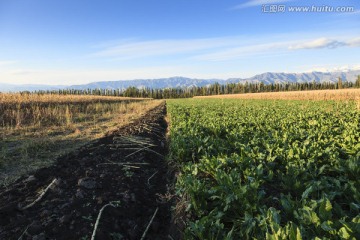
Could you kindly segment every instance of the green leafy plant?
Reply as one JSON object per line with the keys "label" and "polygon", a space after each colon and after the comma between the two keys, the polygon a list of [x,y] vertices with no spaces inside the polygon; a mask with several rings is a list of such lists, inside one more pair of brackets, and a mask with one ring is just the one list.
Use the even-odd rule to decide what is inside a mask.
{"label": "green leafy plant", "polygon": [[359,219],[360,203],[360,144],[360,114],[354,103],[323,101],[292,101],[234,100],[194,99],[192,100],[168,100],[168,112],[171,124],[170,133],[171,138],[169,158],[180,166],[180,173],[176,187],[179,197],[186,197],[188,221],[186,231],[186,238],[193,239],[360,239]]}

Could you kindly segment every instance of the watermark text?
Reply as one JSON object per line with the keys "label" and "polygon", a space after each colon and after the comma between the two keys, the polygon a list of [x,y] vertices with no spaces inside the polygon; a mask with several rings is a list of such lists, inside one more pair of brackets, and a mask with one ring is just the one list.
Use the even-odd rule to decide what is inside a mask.
{"label": "watermark text", "polygon": [[348,13],[355,12],[355,7],[351,6],[334,6],[324,5],[316,6],[318,5],[306,6],[291,6],[275,4],[271,4],[265,5],[267,4],[263,5],[262,4],[262,9],[261,9],[263,13],[283,13],[287,12],[296,13]]}

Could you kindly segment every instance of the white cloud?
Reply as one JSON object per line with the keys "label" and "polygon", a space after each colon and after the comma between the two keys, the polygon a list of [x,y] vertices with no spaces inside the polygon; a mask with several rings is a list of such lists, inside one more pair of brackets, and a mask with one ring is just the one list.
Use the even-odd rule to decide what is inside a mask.
{"label": "white cloud", "polygon": [[1,61],[0,59],[0,66],[9,65],[15,64],[17,61],[7,60],[3,60]]}
{"label": "white cloud", "polygon": [[292,1],[294,0],[251,0],[242,4],[237,5],[231,9],[240,9],[252,7],[271,4],[283,3]]}
{"label": "white cloud", "polygon": [[272,52],[276,52],[276,54],[278,54],[280,49],[281,50],[286,49],[286,46],[288,46],[288,42],[273,42],[275,43],[262,44],[242,46],[243,47],[230,48],[212,53],[199,55],[194,57],[194,59],[200,60],[211,61],[224,61],[231,60],[254,55],[264,55],[268,54]]}
{"label": "white cloud", "polygon": [[347,40],[337,40],[325,38],[320,38],[310,41],[306,41],[289,46],[290,51],[291,50],[310,49],[322,49],[324,48],[333,49],[347,46],[348,47],[359,47],[360,45],[360,38],[355,38]]}
{"label": "white cloud", "polygon": [[209,61],[226,61],[231,60],[238,59],[251,56],[272,56],[274,57],[278,55],[291,54],[290,50],[299,50],[306,49],[311,50],[322,49],[326,48],[329,49],[333,49],[343,47],[360,47],[360,38],[352,38],[345,40],[337,40],[326,38],[320,38],[313,40],[303,39],[305,40],[293,40],[289,38],[288,41],[275,41],[264,44],[249,44],[239,47],[231,47],[224,49],[216,50],[209,53],[195,55],[192,59],[198,60]]}
{"label": "white cloud", "polygon": [[[321,49],[325,48],[332,49],[338,48],[346,46],[351,47],[356,47],[360,46],[360,38],[338,39],[328,38],[324,37],[311,40],[302,33],[275,36],[255,36],[251,37],[245,36],[241,36],[214,38],[175,40],[163,39],[149,41],[136,41],[130,40],[124,41],[116,45],[103,47],[102,50],[95,52],[90,56],[102,59],[106,58],[112,60],[124,60],[163,56],[170,56],[174,59],[178,58],[205,61],[223,61],[237,59],[247,56],[260,55],[265,56],[271,54],[283,54],[291,50],[312,49]],[[299,36],[303,39],[294,39]]]}
{"label": "white cloud", "polygon": [[242,38],[238,37],[224,37],[222,38],[193,39],[177,40],[168,40],[166,39],[162,40],[146,41],[124,42],[114,46],[104,48],[104,49],[93,54],[93,56],[100,57],[113,57],[119,59],[129,59],[154,56],[177,54],[188,53],[198,51],[223,47],[228,46],[232,46],[240,44]]}
{"label": "white cloud", "polygon": [[340,41],[324,38],[320,38],[312,41],[302,43],[289,46],[289,49],[293,50],[306,49],[315,49],[326,48],[333,49],[344,46],[347,44],[345,43]]}
{"label": "white cloud", "polygon": [[351,12],[347,12],[339,13],[339,15],[346,15],[344,16],[348,15],[347,16],[355,15],[359,15],[360,14],[360,10],[358,10]]}
{"label": "white cloud", "polygon": [[356,38],[354,39],[353,39],[347,42],[347,46],[354,47],[360,47],[360,38]]}

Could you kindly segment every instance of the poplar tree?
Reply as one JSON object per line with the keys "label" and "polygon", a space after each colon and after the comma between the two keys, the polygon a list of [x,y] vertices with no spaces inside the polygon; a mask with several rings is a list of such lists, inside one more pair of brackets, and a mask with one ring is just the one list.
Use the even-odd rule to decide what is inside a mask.
{"label": "poplar tree", "polygon": [[360,76],[359,74],[355,83],[355,87],[357,88],[360,88]]}

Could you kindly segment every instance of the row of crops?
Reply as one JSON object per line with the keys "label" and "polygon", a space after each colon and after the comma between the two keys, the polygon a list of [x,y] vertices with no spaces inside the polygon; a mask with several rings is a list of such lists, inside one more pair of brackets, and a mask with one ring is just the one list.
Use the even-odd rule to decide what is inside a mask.
{"label": "row of crops", "polygon": [[179,165],[180,173],[177,182],[177,192],[186,208],[184,216],[188,217],[184,236],[188,239],[360,239],[360,112],[353,103],[316,101],[287,101],[192,99],[194,100],[168,100],[168,110],[171,126],[170,158]]}

